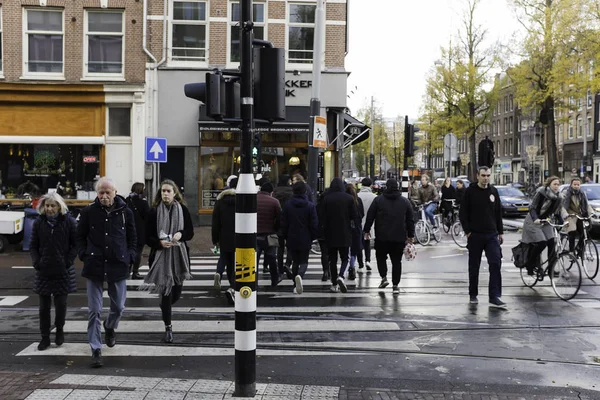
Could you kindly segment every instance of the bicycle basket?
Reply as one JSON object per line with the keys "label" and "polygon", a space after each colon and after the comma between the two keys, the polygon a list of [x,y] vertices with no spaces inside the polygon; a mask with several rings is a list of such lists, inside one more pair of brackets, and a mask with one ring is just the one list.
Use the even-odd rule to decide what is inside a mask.
{"label": "bicycle basket", "polygon": [[404,253],[405,261],[411,261],[415,259],[417,254],[417,250],[415,245],[411,243],[407,243],[404,249]]}

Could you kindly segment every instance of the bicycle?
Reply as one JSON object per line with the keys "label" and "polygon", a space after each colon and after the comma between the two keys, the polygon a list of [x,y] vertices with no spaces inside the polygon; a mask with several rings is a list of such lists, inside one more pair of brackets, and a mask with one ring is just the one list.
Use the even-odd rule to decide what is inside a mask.
{"label": "bicycle", "polygon": [[[575,257],[581,260],[581,265],[586,276],[592,281],[597,275],[599,271],[600,261],[597,246],[588,236],[588,232],[591,226],[590,219],[589,217],[584,217],[574,214],[569,214],[569,217],[575,217],[583,223],[583,237],[580,237],[574,250]],[[567,233],[561,232],[561,244],[563,248],[569,248],[568,237]]]}
{"label": "bicycle", "polygon": [[[417,210],[420,214],[420,218],[415,225],[415,235],[419,243],[424,246],[429,245],[432,236],[436,242],[441,242],[441,232],[438,228],[434,228],[428,220],[425,214],[425,207],[432,203],[430,202],[417,206]],[[436,221],[438,226],[441,225],[439,213],[433,216]]]}
{"label": "bicycle", "polygon": [[442,222],[443,228],[445,233],[450,233],[451,228],[457,220],[459,207],[455,204],[456,200],[454,199],[443,199],[443,202],[447,202],[451,203],[451,208],[450,213],[442,207]]}
{"label": "bicycle", "polygon": [[457,245],[462,248],[466,248],[468,243],[468,239],[459,220],[457,219],[450,229],[451,234],[452,238]]}
{"label": "bicycle", "polygon": [[556,261],[554,265],[550,267],[548,259],[542,262],[534,270],[533,276],[528,274],[527,268],[521,268],[520,274],[523,282],[527,287],[532,288],[547,275],[550,277],[551,285],[556,295],[561,299],[566,301],[575,297],[580,289],[582,280],[581,275],[581,267],[576,257],[572,254],[563,250],[562,242],[559,239],[558,229],[567,225],[569,223],[559,224],[554,224],[547,219],[541,222],[547,224],[553,227],[553,234],[556,241]]}

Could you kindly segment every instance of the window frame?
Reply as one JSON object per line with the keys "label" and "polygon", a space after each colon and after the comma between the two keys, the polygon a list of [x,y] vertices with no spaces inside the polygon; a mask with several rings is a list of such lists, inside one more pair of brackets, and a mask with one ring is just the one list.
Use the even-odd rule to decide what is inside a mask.
{"label": "window frame", "polygon": [[[291,27],[310,28],[316,33],[316,12],[317,4],[315,0],[293,0],[289,2],[286,2],[285,29],[285,57],[286,67],[301,70],[305,70],[310,69],[311,71],[314,63],[314,48],[312,51],[311,63],[303,63],[291,62],[289,55],[290,51],[289,44],[290,37],[289,32]],[[307,23],[290,23],[290,8],[294,5],[311,5],[315,7],[315,22],[311,24]],[[323,57],[323,64],[325,61],[325,57]],[[326,38],[323,38],[324,44]]]}
{"label": "window frame", "polygon": [[[228,21],[227,36],[227,56],[226,63],[229,68],[234,68],[240,65],[240,61],[231,61],[232,42],[232,38],[231,29],[239,23],[239,21],[232,21],[233,11],[233,4],[239,4],[239,0],[228,0],[228,8],[227,17]],[[263,27],[263,40],[268,40],[268,0],[262,1],[254,1],[252,6],[263,5],[263,22],[258,22],[254,21],[254,27]],[[240,10],[240,18],[241,16],[241,8]],[[254,17],[254,11],[253,14]]]}
{"label": "window frame", "polygon": [[[65,80],[65,18],[64,9],[60,8],[34,7],[24,7],[22,15],[22,78],[28,79],[53,80]],[[29,60],[29,34],[58,35],[62,35],[62,72],[31,72],[28,70]],[[61,14],[61,31],[39,31],[35,30],[31,31],[28,30],[28,16],[30,11],[43,12],[52,12]]]}
{"label": "window frame", "polygon": [[569,119],[568,124],[568,139],[571,140],[574,138],[574,134],[573,121],[572,119]]}
{"label": "window frame", "polygon": [[[131,143],[134,134],[133,125],[134,103],[118,102],[111,102],[106,104],[106,119],[105,123],[106,141],[108,143]],[[117,136],[111,135],[110,124],[110,109],[130,109],[129,124],[129,136]]]}
{"label": "window frame", "polygon": [[594,128],[594,127],[591,114],[590,116],[589,114],[586,119],[587,129],[587,133],[586,137],[591,137],[594,135],[592,135]]}
{"label": "window frame", "polygon": [[577,128],[576,134],[577,139],[584,137],[583,128],[583,120],[580,115],[577,119],[577,125],[576,130]]}
{"label": "window frame", "polygon": [[[88,9],[84,9],[83,53],[83,69],[82,80],[125,80],[125,53],[126,41],[125,20],[126,22],[125,10]],[[88,66],[89,50],[89,13],[106,14],[121,14],[121,33],[111,32],[93,32],[94,35],[105,36],[116,36],[121,35],[121,53],[122,67],[120,73],[109,73],[89,72]]]}
{"label": "window frame", "polygon": [[[168,25],[167,50],[167,61],[170,66],[186,66],[207,67],[209,62],[210,34],[210,7],[209,0],[169,0],[169,10],[170,14]],[[173,57],[173,25],[201,25],[205,27],[205,37],[204,60],[180,60]],[[205,3],[205,18],[203,21],[199,20],[192,21],[188,20],[176,20],[173,18],[174,14],[174,6],[176,2]]]}

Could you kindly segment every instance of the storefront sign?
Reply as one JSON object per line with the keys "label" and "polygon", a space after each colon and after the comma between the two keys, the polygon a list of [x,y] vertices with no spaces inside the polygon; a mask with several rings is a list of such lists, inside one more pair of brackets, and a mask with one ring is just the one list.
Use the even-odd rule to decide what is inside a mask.
{"label": "storefront sign", "polygon": [[86,155],[88,156],[83,156],[83,163],[98,163],[98,157],[93,155]]}
{"label": "storefront sign", "polygon": [[286,90],[285,96],[288,97],[296,97],[298,89],[310,89],[312,86],[312,81],[310,80],[286,80],[285,84]]}
{"label": "storefront sign", "polygon": [[323,148],[323,149],[327,148],[327,122],[325,118],[318,116],[314,116],[314,130],[313,141],[312,146],[318,148]]}
{"label": "storefront sign", "polygon": [[221,193],[221,190],[202,190],[202,208],[214,208],[214,206],[217,200],[218,195]]}

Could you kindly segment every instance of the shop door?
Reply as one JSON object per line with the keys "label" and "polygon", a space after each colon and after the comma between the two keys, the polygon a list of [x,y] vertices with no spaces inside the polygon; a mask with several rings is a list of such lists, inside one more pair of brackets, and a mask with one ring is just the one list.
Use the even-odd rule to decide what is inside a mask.
{"label": "shop door", "polygon": [[167,179],[174,181],[179,187],[180,191],[184,192],[184,179],[185,157],[185,149],[181,147],[168,147],[167,152],[167,163],[160,164],[160,181]]}

